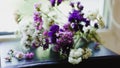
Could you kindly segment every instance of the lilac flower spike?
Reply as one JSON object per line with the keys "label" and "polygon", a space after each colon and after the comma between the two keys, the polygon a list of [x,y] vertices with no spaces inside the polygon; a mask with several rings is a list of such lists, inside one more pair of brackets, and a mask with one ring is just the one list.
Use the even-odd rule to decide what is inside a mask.
{"label": "lilac flower spike", "polygon": [[37,22],[42,22],[42,19],[39,12],[34,12],[34,21]]}
{"label": "lilac flower spike", "polygon": [[41,17],[39,12],[34,12],[34,18],[33,16],[34,20],[35,24],[36,22],[35,26],[37,30],[38,30],[42,29],[43,21],[42,22],[42,17]]}

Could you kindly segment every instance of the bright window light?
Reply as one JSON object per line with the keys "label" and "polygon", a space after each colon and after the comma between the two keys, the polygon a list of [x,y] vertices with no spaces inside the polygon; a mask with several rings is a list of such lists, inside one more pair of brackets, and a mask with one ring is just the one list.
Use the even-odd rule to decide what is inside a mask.
{"label": "bright window light", "polygon": [[[0,32],[13,32],[17,30],[18,28],[18,26],[15,20],[14,13],[15,12],[17,7],[16,6],[20,5],[21,2],[25,0],[1,0],[0,3]],[[81,3],[84,5],[85,9],[84,10],[86,11],[91,10],[95,11],[93,10],[99,10],[100,14],[102,15],[103,14],[104,0],[81,0]],[[25,6],[22,5],[24,9]]]}

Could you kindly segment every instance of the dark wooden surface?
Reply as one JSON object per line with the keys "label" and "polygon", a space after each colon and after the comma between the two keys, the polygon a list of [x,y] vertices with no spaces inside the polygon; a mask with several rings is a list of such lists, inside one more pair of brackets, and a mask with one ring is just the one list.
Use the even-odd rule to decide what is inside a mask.
{"label": "dark wooden surface", "polygon": [[97,65],[101,66],[108,65],[112,65],[114,64],[116,66],[120,64],[120,56],[106,48],[102,46],[100,46],[100,50],[94,51],[93,52],[92,58],[91,56],[89,59],[85,60],[83,60],[80,64],[76,65],[69,64],[67,61],[67,59],[61,59],[58,57],[54,57],[53,53],[51,56],[51,51],[49,51],[49,48],[47,51],[43,51],[42,48],[39,48],[33,51],[34,53],[35,51],[35,55],[34,59],[30,60],[24,60],[24,59],[20,61],[16,60],[18,59],[12,58],[12,62],[5,62],[5,59],[3,59],[7,56],[7,52],[11,49],[14,49],[18,51],[23,51],[20,45],[20,41],[18,40],[10,40],[12,41],[0,42],[0,50],[1,66],[3,68],[25,68],[23,67],[27,68],[31,68],[35,67],[42,68],[40,67],[47,68],[53,68],[62,67],[66,66],[70,68],[77,67],[77,68],[80,67],[85,67],[89,65],[92,67],[93,66]]}

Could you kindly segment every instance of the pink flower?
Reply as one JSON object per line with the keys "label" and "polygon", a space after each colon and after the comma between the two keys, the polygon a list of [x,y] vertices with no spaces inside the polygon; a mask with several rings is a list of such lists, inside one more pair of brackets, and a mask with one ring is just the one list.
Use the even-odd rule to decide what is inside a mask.
{"label": "pink flower", "polygon": [[29,59],[33,59],[34,55],[34,53],[30,52],[29,54],[29,52],[25,54],[25,58],[29,60]]}

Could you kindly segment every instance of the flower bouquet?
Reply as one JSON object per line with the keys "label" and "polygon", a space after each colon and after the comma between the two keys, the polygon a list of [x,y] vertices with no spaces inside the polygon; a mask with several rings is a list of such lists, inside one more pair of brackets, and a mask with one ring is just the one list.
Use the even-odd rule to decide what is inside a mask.
{"label": "flower bouquet", "polygon": [[39,3],[35,3],[34,8],[33,16],[32,17],[32,21],[28,23],[23,25],[20,31],[22,36],[21,39],[21,43],[24,48],[29,50],[30,49],[35,49],[39,47],[43,47],[43,50],[46,50],[50,48],[55,52],[58,52],[62,57],[67,58],[68,58],[68,62],[72,63],[73,64],[77,64],[83,60],[81,59],[86,59],[92,55],[92,49],[89,48],[89,44],[92,42],[94,42],[94,49],[100,48],[99,47],[98,45],[102,44],[102,43],[99,36],[97,32],[97,30],[102,28],[104,27],[104,23],[102,17],[97,13],[99,12],[93,12],[95,13],[89,12],[91,13],[86,14],[83,12],[84,8],[80,1],[74,0],[40,0],[40,2]]}

